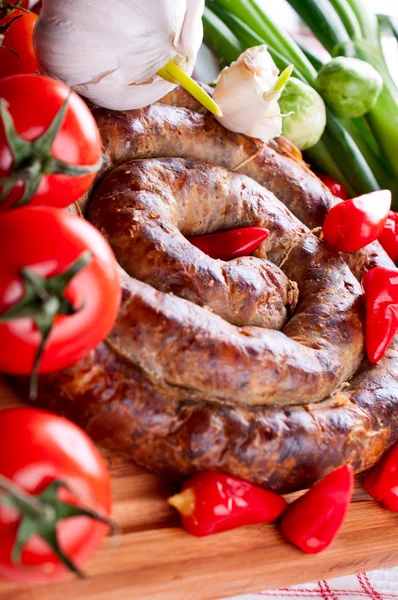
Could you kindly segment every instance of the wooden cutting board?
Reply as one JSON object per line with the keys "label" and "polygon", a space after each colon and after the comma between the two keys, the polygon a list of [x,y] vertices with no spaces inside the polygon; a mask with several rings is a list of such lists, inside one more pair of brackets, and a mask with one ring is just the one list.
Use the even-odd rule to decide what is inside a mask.
{"label": "wooden cutting board", "polygon": [[[361,486],[361,477],[357,478],[354,499],[349,515],[338,537],[328,550],[316,556],[307,556],[284,541],[274,525],[252,526],[200,539],[189,536],[179,526],[175,511],[166,503],[166,498],[177,490],[175,486],[125,460],[115,452],[103,451],[112,473],[114,501],[113,519],[121,526],[121,535],[117,538],[107,538],[95,556],[86,566],[87,580],[81,581],[71,576],[59,583],[27,588],[17,584],[0,582],[0,600],[57,600],[61,598],[89,600],[217,600],[237,595],[282,587],[374,569],[398,566],[398,516],[383,509],[371,500]],[[0,381],[0,408],[18,405],[22,401],[12,389]]]}

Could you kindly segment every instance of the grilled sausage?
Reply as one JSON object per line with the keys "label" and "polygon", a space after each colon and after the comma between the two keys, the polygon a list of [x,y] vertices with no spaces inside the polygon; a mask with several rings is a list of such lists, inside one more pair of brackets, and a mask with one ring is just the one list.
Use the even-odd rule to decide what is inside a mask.
{"label": "grilled sausage", "polygon": [[270,145],[266,145],[259,141],[226,130],[210,115],[157,103],[143,109],[133,111],[119,112],[96,108],[93,112],[103,138],[104,163],[101,177],[109,171],[133,158],[170,157],[178,157],[201,161],[225,167],[247,175],[271,191],[304,223],[312,229],[322,222],[334,201],[329,191],[323,184],[303,163],[278,152]]}
{"label": "grilled sausage", "polygon": [[206,306],[226,320],[237,325],[252,325],[279,330],[284,326],[297,301],[296,286],[271,262],[252,257],[245,257],[226,262],[213,260],[189,243],[184,236],[244,226],[254,220],[247,204],[239,210],[228,210],[235,204],[238,190],[230,189],[231,180],[229,174],[219,174],[216,167],[200,165],[179,159],[147,159],[127,163],[109,174],[96,193],[89,212],[89,218],[110,242],[120,265],[132,276],[148,283],[160,290],[173,293],[202,306]]}
{"label": "grilled sausage", "polygon": [[[220,225],[263,225],[272,232],[258,253],[274,262],[273,272],[282,277],[277,267],[281,264],[287,278],[299,284],[300,296],[296,312],[281,332],[233,324],[235,312],[226,320],[186,298],[192,293],[192,279],[179,280],[172,293],[167,293],[170,282],[155,278],[147,257],[141,267],[128,258],[127,243],[135,243],[136,231],[145,232],[143,248],[148,241],[149,211],[138,228],[129,233],[125,225],[137,206],[143,207],[143,194],[152,192],[142,160],[112,172],[97,190],[89,215],[110,239],[123,265],[134,277],[123,275],[123,305],[111,338],[72,368],[40,378],[40,404],[77,420],[94,438],[108,446],[121,449],[140,464],[170,477],[183,477],[205,469],[221,470],[283,493],[306,486],[348,461],[358,472],[373,465],[398,437],[398,345],[396,340],[381,363],[371,366],[365,359],[349,382],[344,381],[359,366],[363,344],[360,287],[343,263],[343,257],[358,280],[374,265],[393,265],[376,243],[350,257],[333,255],[303,226],[318,227],[335,200],[284,141],[264,144],[226,131],[211,116],[192,110],[158,104],[140,111],[121,113],[93,109],[102,133],[106,160],[103,174],[135,158],[176,157],[232,168],[252,159],[238,169],[269,189],[297,215],[301,224],[268,192],[241,175],[198,164],[184,165],[187,184],[194,190],[193,199],[200,199],[191,220],[187,219],[178,186],[183,160],[148,161],[148,172],[155,173],[156,242],[152,247],[162,273],[170,274],[160,258],[170,256],[169,242],[177,245],[179,266],[188,254],[193,261],[194,254],[181,235],[206,231],[209,224],[207,209]],[[229,207],[216,213],[206,186],[219,185],[224,176],[231,183],[234,203]],[[207,296],[215,308],[225,288]],[[214,278],[220,265],[205,259]],[[164,232],[168,244],[162,249],[159,240]],[[197,222],[201,216],[207,225],[201,229]],[[165,174],[164,181],[159,176],[160,163]],[[174,199],[179,207],[174,213],[171,205]],[[173,101],[184,105],[178,93]],[[126,245],[119,251],[120,235]],[[241,315],[247,324],[251,316]]]}
{"label": "grilled sausage", "polygon": [[[205,257],[184,239],[182,232],[189,235],[220,228],[234,228],[252,224],[267,228],[271,233],[264,245],[267,254],[276,266],[285,260],[283,268],[289,278],[298,282],[300,296],[299,307],[283,332],[243,327],[236,329],[198,306],[180,301],[177,297],[160,295],[134,283],[121,310],[118,321],[109,339],[119,354],[140,365],[150,374],[166,380],[171,385],[220,401],[253,404],[305,404],[322,400],[356,371],[363,356],[363,328],[361,317],[360,287],[341,258],[330,255],[314,236],[304,236],[308,231],[273,195],[247,177],[213,166],[180,159],[152,159],[127,163],[107,177],[95,194],[88,217],[109,240],[121,263],[132,276],[141,278],[160,290],[186,297],[208,286],[206,303],[217,312],[226,312],[224,286],[238,292],[238,300],[233,307],[241,320],[246,308],[241,312],[236,308],[243,291],[242,304],[250,297],[255,272],[249,264],[243,265],[235,280],[228,277],[218,286],[219,262]],[[223,315],[231,323],[237,320],[232,311]],[[261,312],[268,308],[256,297]],[[214,272],[213,285],[209,285],[209,278]]]}

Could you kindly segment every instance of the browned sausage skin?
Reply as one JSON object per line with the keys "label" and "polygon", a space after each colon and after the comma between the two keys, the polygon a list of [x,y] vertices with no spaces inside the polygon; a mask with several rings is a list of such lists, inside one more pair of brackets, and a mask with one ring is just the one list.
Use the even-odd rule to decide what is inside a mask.
{"label": "browned sausage skin", "polygon": [[[94,195],[88,217],[109,240],[121,264],[131,276],[145,281],[161,291],[174,293],[163,297],[134,283],[109,340],[118,353],[144,368],[147,373],[163,378],[170,384],[201,397],[229,403],[266,404],[305,404],[322,400],[356,371],[363,356],[363,336],[361,290],[345,263],[338,257],[330,255],[314,236],[304,237],[309,232],[273,195],[247,177],[211,165],[178,159],[151,159],[129,162],[107,176]],[[241,263],[234,274],[219,279],[220,262],[206,257],[182,236],[251,225],[268,228],[271,234],[262,247],[276,266],[286,259],[283,269],[298,284],[300,293],[297,311],[283,332],[252,328],[235,328],[197,305],[180,301],[175,295],[192,300],[206,287],[206,304],[230,323],[236,323],[236,314],[242,318],[247,308],[258,306],[259,314],[240,325],[261,324],[270,311],[275,314],[275,301],[269,306],[253,287],[262,289],[262,269],[269,269],[269,264],[255,258]],[[238,297],[229,315],[225,290],[237,290]],[[232,272],[235,261],[228,264]],[[287,249],[293,245],[292,250],[287,257]],[[280,270],[273,266],[273,274]]]}
{"label": "browned sausage skin", "polygon": [[398,437],[397,385],[398,357],[396,349],[390,349],[386,358],[375,367],[364,363],[348,387],[329,400],[310,406],[277,408],[230,406],[205,401],[181,400],[165,384],[150,378],[139,368],[126,361],[103,343],[96,351],[67,371],[42,378],[40,403],[47,408],[66,415],[82,425],[94,439],[108,447],[122,450],[139,464],[169,477],[180,478],[208,469],[224,471],[280,492],[287,492],[306,487],[341,465],[351,462],[357,473],[373,465]]}
{"label": "browned sausage skin", "polygon": [[157,289],[176,294],[201,306],[207,307],[230,323],[281,329],[287,321],[288,313],[296,304],[296,286],[271,262],[252,257],[239,258],[229,262],[215,261],[190,244],[183,235],[187,236],[248,225],[253,221],[253,211],[229,209],[236,204],[237,191],[230,187],[230,176],[216,176],[212,167],[178,159],[149,159],[130,162],[110,173],[97,191],[91,204],[89,218],[110,242],[120,265],[132,276],[148,283]]}
{"label": "browned sausage skin", "polygon": [[[40,383],[40,404],[77,420],[98,442],[123,450],[139,464],[172,477],[182,477],[204,469],[218,469],[282,492],[305,487],[335,468],[350,461],[358,472],[371,466],[398,437],[398,349],[396,341],[379,364],[370,366],[365,359],[347,386],[342,370],[337,378],[331,363],[327,365],[328,355],[354,370],[362,352],[360,287],[337,256],[328,256],[321,243],[287,212],[268,191],[260,191],[265,213],[252,213],[253,221],[240,221],[250,213],[250,201],[240,213],[238,193],[234,204],[238,215],[233,223],[267,224],[272,233],[257,255],[263,257],[265,252],[274,265],[274,274],[289,249],[291,253],[283,266],[287,279],[299,283],[300,295],[296,313],[284,328],[286,336],[254,327],[236,327],[211,312],[176,295],[165,293],[137,279],[123,276],[123,305],[117,324],[108,341],[75,366],[63,372],[43,377]],[[320,182],[284,144],[277,141],[265,147],[259,142],[227,132],[209,116],[193,110],[158,105],[128,113],[94,110],[103,136],[107,171],[133,158],[180,157],[235,168],[251,157],[255,157],[240,169],[275,193],[309,228],[319,226],[334,200]],[[112,227],[115,219],[111,203],[106,204],[106,194],[114,199],[128,168],[115,171],[99,186],[90,217],[102,228],[116,249],[118,235],[126,235],[126,229]],[[367,269],[379,264],[392,265],[377,243],[345,259],[359,280]],[[265,382],[261,381],[266,336],[272,339],[268,374],[268,406],[259,405],[256,399],[263,395]],[[311,360],[305,364],[299,354],[293,357],[304,370],[293,370],[283,362],[285,346],[296,345],[302,353],[307,348]],[[143,279],[154,275],[146,265],[135,268],[123,254],[126,268]],[[172,209],[167,213],[176,236],[192,231],[174,220]],[[258,189],[253,182],[246,184],[252,200]],[[123,183],[130,204],[136,206],[139,189],[133,199]],[[209,177],[220,177],[221,171],[208,166]],[[322,353],[322,344],[333,346],[332,354]],[[231,181],[247,182],[239,175],[228,174]],[[313,356],[325,356],[326,363],[314,363]],[[311,392],[310,364],[316,366]],[[286,399],[294,394],[296,405],[286,405]],[[179,282],[174,292],[186,295]],[[308,397],[299,406],[301,389]],[[247,402],[246,386],[255,401]],[[120,196],[113,210],[122,209]],[[173,102],[184,105],[178,93]],[[213,206],[205,201],[202,205],[212,212]],[[295,384],[289,387],[287,372]],[[281,305],[273,305],[280,316]],[[247,368],[249,381],[242,379]],[[314,388],[320,401],[314,402]],[[323,400],[330,389],[334,392]]]}
{"label": "browned sausage skin", "polygon": [[132,158],[175,157],[185,158],[214,164],[246,174],[275,194],[300,220],[311,228],[316,227],[325,217],[333,202],[331,194],[318,178],[302,163],[276,151],[271,145],[266,145],[259,141],[226,130],[209,114],[202,114],[185,109],[159,104],[155,104],[143,109],[125,112],[116,112],[103,109],[94,109],[93,113],[96,119],[103,137],[105,159],[103,172],[108,172],[113,168],[126,162]]}

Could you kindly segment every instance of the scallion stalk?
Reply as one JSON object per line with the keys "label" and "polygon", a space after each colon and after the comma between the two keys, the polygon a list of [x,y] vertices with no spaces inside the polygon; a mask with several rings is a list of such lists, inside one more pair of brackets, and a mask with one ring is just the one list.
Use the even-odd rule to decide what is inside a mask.
{"label": "scallion stalk", "polygon": [[375,44],[379,44],[379,32],[377,18],[369,9],[366,3],[362,0],[347,0],[347,1],[355,15],[361,30],[363,38],[368,40]]}
{"label": "scallion stalk", "polygon": [[375,176],[358,147],[349,133],[328,108],[327,110],[327,125],[322,139],[333,156],[342,158],[338,161],[338,165],[344,176],[350,183],[349,187],[351,193],[360,194],[378,190],[380,187]]}
{"label": "scallion stalk", "polygon": [[217,15],[212,12],[209,8],[205,7],[203,18],[204,36],[204,40],[207,46],[212,50],[219,60],[220,68],[227,66],[237,59],[247,47],[246,45],[239,40]]}
{"label": "scallion stalk", "polygon": [[361,27],[357,19],[357,17],[348,1],[349,0],[330,0],[331,4],[339,16],[351,40],[358,40],[363,38]]}
{"label": "scallion stalk", "polygon": [[[264,44],[266,45],[270,54],[279,70],[282,71],[288,67],[291,63],[282,55],[269,45],[268,41],[261,37],[240,19],[236,15],[225,9],[215,2],[210,2],[207,9],[215,13],[221,20],[239,40],[239,41],[244,43],[245,49]],[[294,75],[306,82],[305,77],[295,68]],[[205,40],[207,40],[208,36],[205,36]]]}
{"label": "scallion stalk", "polygon": [[289,3],[307,24],[325,48],[331,53],[336,45],[343,44],[349,42],[350,38],[341,18],[329,0],[288,0]]}
{"label": "scallion stalk", "polygon": [[280,53],[290,64],[294,64],[297,70],[301,72],[306,79],[310,81],[316,77],[316,73],[311,64],[294,41],[289,34],[275,24],[262,7],[261,8],[255,0],[207,0],[208,7],[214,2],[225,9],[229,10],[233,14],[245,23],[263,40],[276,51]]}

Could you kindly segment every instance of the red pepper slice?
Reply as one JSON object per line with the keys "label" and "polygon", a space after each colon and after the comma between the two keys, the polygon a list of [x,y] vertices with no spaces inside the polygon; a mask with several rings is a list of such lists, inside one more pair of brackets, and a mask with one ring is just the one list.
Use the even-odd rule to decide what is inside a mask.
{"label": "red pepper slice", "polygon": [[367,473],[364,482],[364,487],[373,499],[380,503],[389,510],[394,512],[398,512],[398,445],[395,445],[382,459],[378,464]]}
{"label": "red pepper slice", "polygon": [[211,472],[201,472],[185,483],[181,493],[169,498],[168,502],[180,512],[183,526],[187,532],[195,536],[201,537],[251,524],[269,523],[277,519],[285,509],[287,504],[284,498],[275,493],[263,489],[242,480],[221,473]]}
{"label": "red pepper slice", "polygon": [[357,251],[379,238],[383,230],[391,205],[392,196],[390,190],[381,190],[339,203],[330,210],[326,217],[323,227],[323,234],[326,243],[331,249],[349,253]]}
{"label": "red pepper slice", "polygon": [[334,196],[339,198],[346,201],[349,197],[348,193],[344,186],[332,177],[326,174],[316,172],[317,177],[328,187],[330,191]]}
{"label": "red pepper slice", "polygon": [[329,546],[335,538],[344,521],[352,498],[353,488],[353,469],[349,464],[330,474],[316,484],[305,494],[289,505],[281,520],[281,531],[285,538],[306,553],[313,554],[321,552]]}
{"label": "red pepper slice", "polygon": [[395,262],[398,261],[398,213],[393,211],[389,211],[388,217],[381,235],[378,240],[391,259]]}
{"label": "red pepper slice", "polygon": [[383,357],[398,328],[398,270],[381,267],[376,267],[366,273],[362,281],[362,285],[365,294],[366,312],[366,347],[368,358],[371,363],[378,363]]}
{"label": "red pepper slice", "polygon": [[220,259],[226,261],[252,254],[269,235],[269,230],[257,227],[248,227],[228,231],[189,237],[187,239],[196,247],[206,254],[215,259]]}

